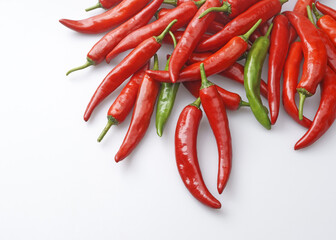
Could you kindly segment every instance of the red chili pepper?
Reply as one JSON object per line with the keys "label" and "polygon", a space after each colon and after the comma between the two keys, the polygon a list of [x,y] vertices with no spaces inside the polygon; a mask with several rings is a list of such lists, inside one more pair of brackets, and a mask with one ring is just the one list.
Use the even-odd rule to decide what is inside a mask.
{"label": "red chili pepper", "polygon": [[172,82],[175,83],[179,77],[180,71],[185,64],[196,47],[201,37],[207,29],[209,25],[213,21],[215,17],[215,13],[211,13],[200,19],[199,17],[203,12],[209,8],[213,7],[217,7],[221,5],[221,2],[218,0],[207,0],[197,12],[193,18],[188,25],[181,39],[178,43],[173,52],[169,64],[169,75]]}
{"label": "red chili pepper", "polygon": [[297,90],[300,96],[299,113],[299,119],[302,120],[303,116],[303,106],[305,98],[315,94],[316,89],[318,85],[324,76],[327,63],[327,56],[326,49],[319,35],[318,31],[308,18],[302,15],[292,12],[285,12],[285,15],[289,20],[295,29],[299,36],[303,44],[302,45],[304,56],[303,74],[299,83],[297,86]]}
{"label": "red chili pepper", "polygon": [[90,101],[85,112],[84,116],[84,120],[87,121],[90,117],[92,113],[96,106],[118,87],[129,77],[145,64],[158,50],[161,46],[162,40],[176,21],[176,19],[170,23],[162,33],[157,37],[151,37],[144,41],[138,46],[121,61],[104,79],[97,89]]}
{"label": "red chili pepper", "polygon": [[80,20],[75,20],[63,19],[59,20],[62,24],[69,28],[78,32],[85,33],[93,34],[100,33],[107,31],[120,24],[126,21],[137,13],[146,6],[149,0],[123,0],[122,2],[112,9],[100,14],[86,19]]}
{"label": "red chili pepper", "polygon": [[289,46],[289,40],[288,42],[289,34],[289,21],[285,16],[280,14],[275,17],[273,21],[273,27],[271,35],[271,40],[269,54],[268,77],[268,98],[271,124],[274,125],[278,117],[280,106],[280,80],[288,50]]}
{"label": "red chili pepper", "polygon": [[257,3],[241,14],[234,19],[225,26],[224,29],[205,41],[201,42],[196,49],[197,51],[202,52],[211,50],[215,50],[221,47],[225,44],[231,39],[236,36],[242,34],[252,27],[255,22],[259,19],[262,19],[262,23],[268,20],[277,14],[281,11],[281,7],[284,2],[287,2],[287,0],[264,0]]}
{"label": "red chili pepper", "polygon": [[219,193],[222,193],[228,181],[231,169],[232,155],[231,135],[230,134],[229,123],[227,117],[225,106],[214,84],[208,81],[206,77],[203,62],[200,66],[202,79],[202,85],[199,92],[200,97],[203,108],[209,121],[211,127],[216,139],[218,151],[219,162],[218,173],[217,188]]}
{"label": "red chili pepper", "polygon": [[180,28],[190,21],[194,15],[198,10],[198,5],[202,4],[203,0],[195,3],[194,1],[184,3],[175,8],[167,14],[161,18],[153,22],[134,31],[127,36],[108,54],[106,58],[106,62],[109,63],[114,57],[123,52],[136,47],[143,41],[148,38],[152,36],[158,35],[172,20],[177,19],[177,22],[170,31],[174,31]]}
{"label": "red chili pepper", "polygon": [[336,21],[336,10],[335,10],[332,8],[319,2],[318,0],[316,3],[316,5],[317,9],[323,13],[323,14],[328,15],[335,19]]}
{"label": "red chili pepper", "polygon": [[87,62],[82,66],[72,69],[66,73],[67,75],[74,71],[82,69],[92,65],[96,65],[100,63],[104,60],[106,56],[121,40],[133,31],[147,24],[160,6],[164,0],[154,0],[137,14],[126,22],[122,24],[118,27],[105,35],[94,45],[87,55]]}
{"label": "red chili pepper", "polygon": [[317,10],[314,4],[313,6],[313,10],[315,15],[317,19],[317,25],[322,31],[326,33],[336,48],[336,20],[334,20],[331,16],[327,15],[320,15]]}
{"label": "red chili pepper", "polygon": [[[132,116],[131,122],[123,142],[115,156],[115,161],[118,162],[122,160],[128,156],[134,149],[138,144],[144,136],[147,130],[150,123],[151,116],[153,112],[156,101],[157,96],[159,92],[160,85],[146,74],[140,84],[137,97]],[[157,55],[154,56],[155,60],[154,69],[158,69],[158,64]]]}
{"label": "red chili pepper", "polygon": [[[227,78],[228,78],[237,82],[243,85],[244,85],[244,66],[236,62],[231,66],[225,70],[217,74]],[[194,63],[203,61],[213,53],[205,52],[203,53],[193,53],[189,59],[189,63]],[[267,98],[268,94],[268,87],[266,83],[261,78],[261,84],[260,91],[262,95],[266,98]]]}
{"label": "red chili pepper", "polygon": [[178,119],[175,134],[175,154],[177,167],[181,177],[185,185],[191,194],[198,200],[204,204],[210,207],[215,208],[221,208],[221,204],[209,191],[206,186],[202,177],[201,171],[199,166],[197,154],[197,135],[200,122],[202,116],[202,112],[199,107],[200,105],[200,99],[197,99],[194,103],[187,106],[183,109]]}
{"label": "red chili pepper", "polygon": [[[245,35],[239,36],[232,38],[230,42],[226,44],[226,45],[203,61],[208,76],[218,73],[223,71],[235,63],[240,56],[246,51],[248,46],[247,42],[250,35],[258,26],[262,20],[259,20]],[[201,61],[188,66],[181,71],[180,76],[177,82],[189,81],[193,81],[201,79],[199,68]],[[156,71],[148,70],[147,73],[153,78],[158,81],[171,82],[168,74],[167,78],[167,71]]]}
{"label": "red chili pepper", "polygon": [[259,29],[256,29],[249,39],[250,42],[254,43],[255,40],[260,37],[263,36]]}
{"label": "red chili pepper", "polygon": [[140,69],[134,74],[130,80],[122,90],[109,109],[107,114],[108,122],[106,126],[98,138],[98,142],[100,142],[106,134],[112,125],[117,125],[124,121],[128,115],[135,104],[139,87],[145,75],[145,71],[149,69],[149,62]]}
{"label": "red chili pepper", "polygon": [[[296,4],[294,7],[293,12],[298,13],[296,14],[301,14],[307,17],[307,9],[306,11],[307,6],[312,6],[312,3],[316,1],[314,0],[297,0]],[[290,43],[294,42],[297,38],[297,34],[295,30],[291,25],[289,31],[289,43]]]}
{"label": "red chili pepper", "polygon": [[259,31],[261,32],[262,36],[266,35],[270,26],[270,23],[267,21],[266,21],[261,24],[260,25],[258,28]]}
{"label": "red chili pepper", "polygon": [[299,120],[298,113],[298,109],[296,105],[295,100],[296,88],[299,76],[301,62],[303,57],[302,46],[301,42],[293,42],[290,47],[286,60],[284,68],[283,79],[283,84],[282,99],[284,108],[288,115],[292,117],[296,122],[305,127],[308,128],[311,126],[312,121],[305,117],[301,120]]}
{"label": "red chili pepper", "polygon": [[89,11],[99,8],[108,9],[121,2],[121,0],[99,0],[97,4],[93,6],[86,9],[84,10]]}
{"label": "red chili pepper", "polygon": [[312,124],[309,129],[306,133],[295,145],[294,149],[297,150],[309,146],[319,139],[329,128],[335,120],[336,116],[336,76],[335,72],[333,72],[331,68],[327,66],[325,77],[321,83],[321,99],[319,107],[315,116]]}
{"label": "red chili pepper", "polygon": [[[242,101],[242,100],[239,94],[228,91],[216,85],[215,85],[219,94],[221,97],[224,104],[228,109],[233,110],[237,110],[242,106],[249,106],[248,102]],[[199,90],[201,86],[201,81],[190,81],[188,82],[183,82],[183,84],[191,94],[197,98],[199,97]]]}
{"label": "red chili pepper", "polygon": [[[206,31],[210,33],[216,33],[220,31],[224,28],[224,25],[221,23],[217,21],[212,21],[208,27]],[[162,8],[158,11],[158,12],[156,16],[157,16],[158,19],[162,17],[169,12],[173,10],[172,9]]]}

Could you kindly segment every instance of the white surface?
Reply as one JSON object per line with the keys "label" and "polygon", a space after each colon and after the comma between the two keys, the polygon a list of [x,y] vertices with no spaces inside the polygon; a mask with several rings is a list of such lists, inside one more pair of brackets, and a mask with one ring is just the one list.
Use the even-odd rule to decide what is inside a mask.
{"label": "white surface", "polygon": [[[81,19],[102,11],[87,13],[83,9],[93,4],[96,0],[72,1],[21,1],[0,1],[1,49],[1,77],[0,100],[1,104],[0,147],[0,240],[104,239],[147,239],[228,239],[233,240],[336,239],[336,173],[336,135],[335,125],[314,145],[304,150],[294,152],[293,145],[305,133],[305,129],[295,123],[282,109],[276,125],[269,131],[263,129],[247,108],[228,113],[233,141],[233,165],[231,177],[223,195],[216,194],[217,152],[214,138],[204,114],[199,131],[198,152],[201,167],[205,181],[209,189],[223,204],[220,210],[209,209],[193,198],[182,183],[175,164],[173,140],[176,121],[183,107],[194,100],[181,86],[176,102],[176,106],[161,138],[157,137],[153,120],[145,137],[134,152],[121,163],[115,164],[114,157],[126,133],[130,117],[118,127],[113,127],[100,145],[95,140],[106,123],[106,111],[120,89],[99,106],[87,124],[81,118],[91,96],[99,83],[112,67],[105,64],[64,77],[67,70],[84,62],[86,53],[100,36],[78,34],[64,27],[57,20],[61,18]],[[306,101],[305,112],[312,119],[319,102],[318,95]],[[221,85],[238,92],[246,99],[242,87],[228,80]],[[160,51],[161,59],[170,51],[171,47],[165,47]],[[290,0],[283,9],[291,9],[295,1]],[[331,6],[336,7],[334,0],[322,1]],[[220,78],[209,78],[219,83]]]}

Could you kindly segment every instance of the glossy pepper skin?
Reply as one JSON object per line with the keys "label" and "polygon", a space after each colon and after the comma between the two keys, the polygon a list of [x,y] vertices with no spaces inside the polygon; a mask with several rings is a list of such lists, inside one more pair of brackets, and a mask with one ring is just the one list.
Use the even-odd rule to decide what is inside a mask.
{"label": "glossy pepper skin", "polygon": [[225,106],[214,84],[213,84],[207,80],[204,68],[203,62],[200,66],[202,78],[202,84],[199,93],[202,105],[207,117],[216,140],[218,151],[218,155],[219,159],[218,168],[217,189],[220,194],[222,193],[227,183],[231,171],[232,159],[232,148],[231,137],[227,115]]}
{"label": "glossy pepper skin", "polygon": [[268,68],[268,99],[270,115],[271,124],[274,125],[278,117],[280,106],[280,84],[281,76],[283,69],[289,46],[289,21],[285,16],[280,14],[275,17],[273,21],[273,27],[270,40],[271,42],[270,44]]}
{"label": "glossy pepper skin", "polygon": [[[222,88],[217,85],[215,85],[219,94],[221,97],[223,102],[227,109],[233,110],[237,110],[242,106],[248,106],[249,104],[243,101],[242,100],[239,94],[228,91]],[[197,98],[199,97],[199,90],[201,86],[201,81],[190,81],[188,82],[183,82],[184,87],[194,96]]]}
{"label": "glossy pepper skin", "polygon": [[[236,62],[231,66],[225,70],[217,74],[230,79],[243,85],[244,85],[244,66]],[[188,63],[194,63],[203,61],[213,53],[207,52],[203,52],[205,53],[193,53],[189,59]],[[261,95],[262,95],[267,98],[268,94],[268,87],[266,83],[261,78],[261,84],[260,89]],[[192,82],[184,82],[189,84]]]}
{"label": "glossy pepper skin", "polygon": [[84,120],[87,121],[90,117],[93,111],[100,102],[101,102],[111,93],[118,87],[129,77],[148,62],[151,57],[156,53],[161,46],[162,40],[172,26],[177,20],[172,21],[160,35],[156,37],[151,37],[144,41],[131,52],[106,76],[102,82],[98,87],[91,99],[86,109],[84,116]]}
{"label": "glossy pepper skin", "polygon": [[336,10],[335,10],[332,8],[328,6],[321,3],[322,2],[317,1],[316,4],[316,8],[324,14],[327,15],[331,16],[332,18],[336,20]]}
{"label": "glossy pepper skin", "polygon": [[[180,40],[183,34],[183,31],[174,31],[173,33],[177,42]],[[174,43],[170,35],[168,35],[164,38],[163,43],[164,43],[173,45]],[[201,38],[201,41],[203,38],[203,40],[208,38],[212,36],[208,34],[203,34]]]}
{"label": "glossy pepper skin", "polygon": [[97,4],[93,6],[86,9],[84,10],[89,11],[99,8],[108,9],[109,9],[115,5],[121,2],[121,0],[99,0]]}
{"label": "glossy pepper skin", "polygon": [[145,71],[149,69],[149,63],[147,63],[132,76],[130,80],[122,90],[109,109],[107,115],[108,122],[106,126],[98,138],[98,143],[103,139],[107,132],[113,125],[117,125],[123,122],[128,115],[132,109],[135,103],[139,87],[141,82],[145,75]]}
{"label": "glossy pepper skin", "polygon": [[149,0],[124,0],[115,7],[105,12],[95,16],[86,19],[80,20],[75,20],[63,19],[59,20],[62,24],[69,28],[78,32],[90,34],[95,34],[105,32],[122,23],[126,21],[137,13],[146,6]]}
{"label": "glossy pepper skin", "polygon": [[297,86],[297,90],[300,96],[299,113],[299,119],[303,119],[303,106],[305,98],[315,94],[316,89],[319,83],[320,83],[324,76],[327,64],[327,56],[326,49],[320,36],[318,31],[309,19],[302,15],[292,12],[285,12],[285,16],[287,17],[298,34],[302,42],[302,46],[304,57],[303,73],[298,85]]}
{"label": "glossy pepper skin", "polygon": [[[106,57],[106,62],[109,63],[114,57],[123,52],[134,48],[140,44],[141,42],[150,37],[160,34],[171,21],[175,19],[178,21],[171,30],[173,32],[183,26],[191,20],[194,15],[198,10],[198,5],[192,1],[191,2],[187,2],[180,5],[165,15],[161,18],[134,31],[128,35],[121,41],[115,47]],[[198,4],[202,4],[199,1]]]}
{"label": "glossy pepper skin", "polygon": [[304,117],[301,121],[298,116],[298,110],[297,106],[295,102],[295,94],[297,93],[296,88],[300,72],[300,68],[302,59],[303,59],[302,44],[301,42],[293,42],[290,47],[286,60],[284,68],[283,79],[283,84],[282,99],[283,105],[285,110],[291,118],[301,125],[306,128],[310,127],[312,122],[308,118]]}
{"label": "glossy pepper skin", "polygon": [[319,107],[315,116],[312,124],[309,129],[306,133],[295,145],[294,149],[296,150],[304,148],[309,146],[318,140],[329,128],[335,120],[336,116],[336,75],[331,68],[327,66],[325,77],[321,83],[321,98]]}
{"label": "glossy pepper skin", "polygon": [[87,63],[80,67],[70,70],[67,75],[71,72],[81,69],[85,68],[91,65],[96,65],[102,62],[110,51],[125,37],[133,31],[147,24],[160,6],[164,0],[153,0],[153,1],[133,17],[128,20],[124,23],[119,26],[102,37],[92,48],[87,55]]}
{"label": "glossy pepper skin", "polygon": [[327,15],[320,15],[315,7],[315,5],[313,8],[315,16],[316,16],[317,20],[317,26],[324,32],[325,32],[336,48],[336,20],[334,20],[331,16]]}
{"label": "glossy pepper skin", "polygon": [[194,103],[187,106],[183,109],[178,119],[175,132],[175,154],[177,167],[182,180],[189,191],[194,197],[202,203],[212,208],[218,209],[221,208],[220,202],[210,193],[205,184],[203,179],[199,165],[197,154],[197,135],[200,122],[202,116],[202,112],[199,107],[200,103],[200,99],[197,99]]}
{"label": "glossy pepper skin", "polygon": [[261,18],[263,23],[268,20],[280,12],[282,4],[288,0],[264,0],[257,3],[252,6],[247,10],[235,18],[224,27],[224,29],[205,41],[199,43],[196,49],[197,51],[201,52],[219,49],[221,47],[229,41],[234,37],[244,33],[250,29],[256,21]]}
{"label": "glossy pepper skin", "polygon": [[268,116],[268,111],[261,101],[260,94],[260,81],[262,69],[269,47],[270,41],[268,37],[272,29],[272,25],[271,25],[267,34],[257,39],[253,44],[250,50],[245,64],[244,73],[244,85],[247,97],[250,104],[250,107],[255,117],[259,122],[264,127],[269,130],[271,129],[271,124],[270,120]]}
{"label": "glossy pepper skin", "polygon": [[[212,75],[223,71],[235,63],[240,56],[244,54],[248,47],[248,43],[247,42],[249,37],[252,33],[258,26],[262,20],[260,20],[244,35],[235,37],[229,41],[226,45],[203,61],[188,66],[181,71],[180,76],[177,82],[192,81],[202,79],[199,70],[200,64],[204,62],[205,70],[208,77]],[[153,78],[158,81],[171,82],[169,75],[166,71],[152,71],[150,70],[146,72]]]}
{"label": "glossy pepper skin", "polygon": [[175,83],[179,77],[180,71],[185,64],[192,53],[196,47],[199,41],[202,36],[206,31],[211,22],[213,22],[215,18],[215,13],[211,13],[200,19],[199,16],[207,9],[213,7],[217,7],[221,5],[221,2],[218,0],[207,0],[200,8],[195,15],[188,25],[183,34],[181,38],[173,52],[169,64],[169,74],[171,82]]}
{"label": "glossy pepper skin", "polygon": [[[132,116],[131,122],[123,142],[115,156],[115,161],[118,162],[122,160],[128,156],[135,148],[144,136],[147,130],[150,123],[151,116],[153,112],[159,90],[159,84],[148,76],[146,73],[139,88],[137,97]],[[158,69],[158,64],[157,55],[155,55],[154,67],[154,69]]]}

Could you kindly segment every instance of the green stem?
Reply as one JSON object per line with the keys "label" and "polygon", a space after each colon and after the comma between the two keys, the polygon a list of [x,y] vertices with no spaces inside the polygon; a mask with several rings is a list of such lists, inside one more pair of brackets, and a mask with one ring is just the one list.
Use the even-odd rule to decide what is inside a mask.
{"label": "green stem", "polygon": [[118,125],[118,121],[113,117],[111,116],[106,117],[108,118],[108,120],[107,124],[100,135],[97,140],[98,142],[102,142],[101,141],[104,137],[108,131],[111,127],[111,126],[116,125]]}
{"label": "green stem", "polygon": [[240,106],[244,106],[249,107],[250,106],[249,102],[246,102],[242,100],[241,99]]}
{"label": "green stem", "polygon": [[99,8],[103,8],[100,2],[97,3],[97,4],[91,7],[85,9],[86,12]]}
{"label": "green stem", "polygon": [[194,2],[197,7],[198,8],[199,8],[207,1],[205,0],[198,0],[200,1],[196,1]]}
{"label": "green stem", "polygon": [[202,13],[199,17],[199,19],[200,19],[206,15],[211,12],[224,12],[228,14],[228,15],[231,14],[231,5],[227,2],[224,1],[222,6],[220,7],[213,7],[209,8]]}
{"label": "green stem", "polygon": [[201,99],[199,97],[191,104],[190,105],[190,106],[194,106],[198,108],[200,108],[201,103]]}
{"label": "green stem", "polygon": [[283,4],[289,1],[287,0],[280,0],[280,3]]}
{"label": "green stem", "polygon": [[71,73],[75,71],[76,71],[87,68],[88,67],[92,65],[95,65],[95,62],[88,58],[87,57],[87,62],[81,66],[71,69],[66,73],[67,76]]}
{"label": "green stem", "polygon": [[208,81],[206,75],[204,67],[204,63],[201,63],[200,66],[201,80],[202,82],[200,90],[201,89],[207,88],[215,84],[211,83],[213,82]]}
{"label": "green stem", "polygon": [[173,45],[175,49],[177,44],[177,43],[176,39],[174,35],[170,30],[169,33],[173,41]]}
{"label": "green stem", "polygon": [[303,120],[303,108],[306,96],[307,95],[301,92],[299,92],[300,101],[299,102],[299,120]]}
{"label": "green stem", "polygon": [[154,64],[152,69],[154,70],[158,70],[159,69],[159,65],[158,56],[156,53],[154,56]]}
{"label": "green stem", "polygon": [[315,27],[317,27],[312,13],[311,9],[309,5],[307,5],[307,9],[308,19],[313,23]]}
{"label": "green stem", "polygon": [[318,21],[322,16],[323,18],[323,15],[319,13],[315,5],[315,3],[312,4],[312,9],[317,20]]}
{"label": "green stem", "polygon": [[247,42],[248,41],[250,37],[253,33],[258,27],[261,23],[262,21],[262,19],[259,19],[253,26],[250,30],[240,37]]}
{"label": "green stem", "polygon": [[169,23],[165,30],[158,36],[156,36],[154,37],[158,43],[161,43],[164,38],[166,35],[170,30],[170,28],[178,21],[175,19],[170,23]]}
{"label": "green stem", "polygon": [[269,27],[267,33],[266,32],[265,37],[267,37],[268,38],[271,32],[273,27],[273,22]]}
{"label": "green stem", "polygon": [[177,5],[177,0],[164,0],[163,3],[172,5],[176,7]]}

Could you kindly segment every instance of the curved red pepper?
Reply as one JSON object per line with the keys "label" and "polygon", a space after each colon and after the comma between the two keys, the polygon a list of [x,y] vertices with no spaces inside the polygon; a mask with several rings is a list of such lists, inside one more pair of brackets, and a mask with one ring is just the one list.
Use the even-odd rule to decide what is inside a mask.
{"label": "curved red pepper", "polygon": [[297,86],[297,90],[300,96],[299,117],[302,120],[303,109],[303,105],[305,98],[314,94],[318,85],[324,76],[327,64],[327,56],[326,49],[319,35],[318,31],[308,18],[302,15],[292,12],[285,12],[286,17],[287,17],[295,29],[301,39],[304,56],[303,74],[299,83]]}
{"label": "curved red pepper", "polygon": [[288,50],[289,46],[289,40],[288,42],[289,34],[289,21],[285,16],[280,14],[275,17],[273,21],[273,27],[271,35],[271,40],[269,54],[268,77],[268,99],[270,115],[271,124],[274,125],[278,117],[280,106],[280,80]]}
{"label": "curved red pepper", "polygon": [[172,20],[177,19],[177,23],[172,27],[171,31],[174,31],[180,28],[190,21],[194,15],[198,10],[197,6],[192,0],[191,2],[187,2],[180,5],[165,15],[161,18],[134,31],[128,35],[121,41],[118,44],[106,57],[106,62],[108,63],[115,57],[119,54],[130,49],[132,49],[139,45],[141,42],[150,37],[157,35],[162,32],[165,28]]}
{"label": "curved red pepper", "polygon": [[[219,94],[221,97],[224,104],[228,109],[232,110],[236,110],[240,108],[242,105],[247,106],[248,104],[242,101],[242,100],[239,94],[228,91],[216,85],[215,85]],[[190,81],[188,82],[183,82],[183,84],[191,94],[197,98],[199,97],[199,90],[201,86],[201,81]]]}
{"label": "curved red pepper", "polygon": [[327,15],[322,15],[324,16],[318,16],[317,22],[317,26],[327,34],[327,35],[334,45],[336,48],[336,20],[334,20],[331,16]]}
{"label": "curved red pepper", "polygon": [[210,13],[202,18],[198,18],[202,13],[209,8],[214,7],[219,7],[222,3],[218,0],[207,0],[197,12],[193,18],[188,25],[182,37],[175,48],[171,56],[169,63],[169,74],[171,82],[175,83],[179,77],[180,71],[187,61],[189,57],[192,53],[196,47],[200,39],[207,29],[209,25],[213,21],[215,17],[215,13]]}
{"label": "curved red pepper", "polygon": [[236,36],[244,33],[250,29],[259,18],[264,22],[271,18],[280,12],[281,10],[282,3],[288,0],[264,0],[257,3],[241,14],[234,19],[225,26],[223,30],[214,35],[210,38],[200,43],[199,44],[196,49],[197,51],[202,52],[211,50],[215,50],[221,47],[227,43],[231,39]]}
{"label": "curved red pepper", "polygon": [[[236,62],[231,66],[225,70],[217,74],[227,78],[228,78],[237,82],[243,85],[244,85],[244,66]],[[193,53],[189,59],[189,63],[194,63],[203,61],[213,53],[207,52],[203,52],[205,53]],[[263,96],[267,98],[268,94],[268,87],[266,83],[261,78],[261,82],[260,91]]]}
{"label": "curved red pepper", "polygon": [[80,20],[75,20],[63,19],[59,20],[62,24],[69,28],[78,32],[85,33],[93,34],[100,33],[107,31],[120,24],[126,21],[137,13],[146,6],[149,0],[124,0],[115,7],[105,12],[95,16],[86,19]]}
{"label": "curved red pepper", "polygon": [[308,128],[310,127],[312,122],[308,118],[304,117],[301,121],[298,116],[298,109],[296,105],[295,100],[296,88],[299,76],[300,71],[300,67],[302,59],[303,59],[302,46],[301,42],[293,42],[290,47],[286,60],[284,68],[283,79],[283,86],[282,97],[283,105],[285,110],[296,122],[305,127]]}
{"label": "curved red pepper", "polygon": [[139,87],[145,75],[145,71],[149,69],[149,62],[140,69],[134,74],[130,80],[122,90],[118,96],[110,107],[107,114],[108,122],[106,126],[98,138],[98,142],[100,142],[106,134],[112,125],[117,125],[123,122],[128,115],[132,109],[136,101],[137,96]]}
{"label": "curved red pepper", "polygon": [[327,52],[328,61],[328,65],[332,68],[333,71],[336,71],[336,48],[329,38],[326,34],[327,33],[323,32],[320,28],[319,30],[318,28],[321,39],[323,42]]}
{"label": "curved red pepper", "polygon": [[199,102],[199,98],[195,103],[187,106],[183,109],[178,119],[176,128],[175,133],[175,150],[176,162],[178,170],[183,181],[185,185],[191,194],[198,200],[204,204],[208,206],[216,209],[221,207],[220,203],[209,191],[206,186],[202,177],[201,171],[199,165],[197,155],[197,137],[198,129],[202,116],[202,112],[199,108],[200,100]]}
{"label": "curved red pepper", "polygon": [[227,183],[231,171],[232,153],[231,135],[230,134],[229,124],[226,112],[225,106],[214,84],[210,83],[206,78],[203,62],[200,66],[201,70],[202,80],[202,85],[199,93],[202,105],[208,119],[211,127],[216,139],[217,144],[219,161],[218,172],[217,188],[219,193],[222,193]]}
{"label": "curved red pepper", "polygon": [[160,85],[146,74],[143,79],[140,85],[137,97],[132,116],[131,122],[123,142],[115,156],[115,161],[118,162],[122,160],[128,156],[134,149],[138,144],[144,136],[148,128],[152,114],[153,113],[158,93],[159,93]]}
{"label": "curved red pepper", "polygon": [[336,20],[336,10],[335,10],[332,8],[328,6],[321,3],[322,2],[317,1],[316,4],[317,9],[323,13],[323,14],[331,16],[332,18]]}
{"label": "curved red pepper", "polygon": [[111,93],[118,87],[129,77],[145,64],[158,50],[161,46],[161,42],[165,35],[176,21],[177,20],[173,20],[165,29],[160,36],[156,37],[151,37],[144,41],[139,45],[131,52],[106,76],[102,82],[98,87],[91,99],[88,105],[84,115],[84,120],[87,121],[90,117],[93,111],[100,102],[101,102]]}
{"label": "curved red pepper", "polygon": [[102,62],[110,51],[125,37],[133,31],[147,24],[160,6],[164,0],[154,0],[149,4],[144,9],[124,23],[119,26],[102,37],[92,48],[87,55],[87,63],[82,66],[73,69],[68,72],[67,75],[72,72],[78,70],[85,68],[91,65],[96,65]]}
{"label": "curved red pepper", "polygon": [[335,120],[336,116],[336,76],[335,72],[333,72],[331,68],[327,66],[325,77],[321,83],[321,99],[319,107],[315,116],[312,124],[309,129],[306,133],[295,145],[294,149],[296,150],[304,148],[309,146],[318,140],[329,128]]}

